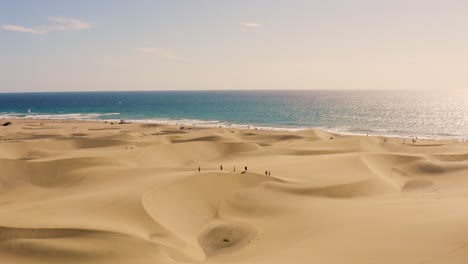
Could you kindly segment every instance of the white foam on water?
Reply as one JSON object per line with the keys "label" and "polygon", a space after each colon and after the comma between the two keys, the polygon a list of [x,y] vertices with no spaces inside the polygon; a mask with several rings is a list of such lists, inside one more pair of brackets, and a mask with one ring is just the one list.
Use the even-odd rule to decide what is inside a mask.
{"label": "white foam on water", "polygon": [[100,120],[99,117],[108,116],[118,115],[121,113],[106,113],[102,114],[94,113],[81,113],[59,114],[39,114],[9,113],[1,113],[0,116],[1,119],[40,119],[63,120]]}
{"label": "white foam on water", "polygon": [[[251,129],[275,131],[297,131],[311,129],[303,127],[282,127],[264,126],[249,124],[238,124],[217,120],[182,119],[125,119],[126,122],[146,124],[159,124],[172,125],[187,126],[210,127],[235,128],[238,129]],[[94,113],[87,113],[51,114],[44,114],[36,113],[38,114],[12,113],[0,113],[0,119],[33,119],[56,120],[66,120],[89,121],[99,121],[118,122],[122,119],[101,119],[105,116],[109,116],[120,115],[120,113],[106,113],[102,114]]]}
{"label": "white foam on water", "polygon": [[462,140],[466,139],[463,136],[454,134],[434,134],[436,135],[428,134],[411,134],[407,132],[381,129],[374,129],[376,130],[368,129],[359,129],[337,128],[330,128],[328,129],[322,129],[329,132],[337,134],[349,135],[354,136],[375,136],[391,138],[396,138],[411,139],[416,137],[419,139],[436,139],[440,140],[445,139],[451,139]]}
{"label": "white foam on water", "polygon": [[[244,129],[253,130],[278,131],[288,131],[292,132],[310,129],[320,129],[337,134],[361,136],[377,136],[393,138],[409,138],[417,137],[421,139],[456,139],[461,140],[466,139],[459,135],[451,134],[421,135],[411,135],[403,131],[399,131],[380,129],[365,129],[342,127],[335,128],[325,127],[282,127],[268,126],[249,124],[239,124],[216,120],[181,119],[125,119],[126,122],[145,124],[153,124],[174,125],[190,127],[190,126],[207,127]],[[58,114],[22,113],[6,113],[0,113],[0,119],[37,119],[91,121],[98,121],[119,122],[121,119],[111,119],[107,118],[103,119],[102,117],[110,117],[120,115],[120,113],[80,113]]]}

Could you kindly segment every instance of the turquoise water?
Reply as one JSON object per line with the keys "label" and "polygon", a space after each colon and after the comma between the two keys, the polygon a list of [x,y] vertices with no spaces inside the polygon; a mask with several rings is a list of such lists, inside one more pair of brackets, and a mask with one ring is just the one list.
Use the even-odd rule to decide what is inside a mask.
{"label": "turquoise water", "polygon": [[343,133],[397,136],[415,136],[435,138],[468,138],[468,93],[384,91],[315,91],[187,91],[115,92],[30,93],[18,93],[0,94],[0,118],[33,118],[111,120],[123,119],[138,122],[161,123],[175,123],[189,125],[217,126],[268,129],[290,129],[319,128]]}

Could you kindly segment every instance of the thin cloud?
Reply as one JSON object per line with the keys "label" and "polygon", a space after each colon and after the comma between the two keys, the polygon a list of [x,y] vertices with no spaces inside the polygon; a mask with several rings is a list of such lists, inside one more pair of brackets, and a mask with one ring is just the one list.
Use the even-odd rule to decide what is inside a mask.
{"label": "thin cloud", "polygon": [[22,32],[28,33],[39,34],[41,33],[41,31],[37,29],[29,28],[17,25],[2,25],[2,29],[5,30],[9,31]]}
{"label": "thin cloud", "polygon": [[250,22],[242,24],[246,27],[257,28],[262,27],[262,25],[258,23],[253,22]]}
{"label": "thin cloud", "polygon": [[45,28],[50,31],[54,30],[75,31],[87,29],[92,27],[93,26],[89,23],[85,21],[79,19],[75,19],[62,17],[48,17],[48,20],[55,23]]}
{"label": "thin cloud", "polygon": [[49,24],[32,27],[26,27],[19,25],[2,25],[2,29],[4,30],[18,32],[37,34],[44,34],[51,31],[75,31],[87,29],[91,28],[92,26],[91,24],[85,21],[78,19],[69,18],[61,17],[48,17]]}
{"label": "thin cloud", "polygon": [[180,58],[178,57],[170,51],[161,48],[153,47],[148,47],[144,48],[139,48],[135,49],[137,52],[153,54],[154,55],[163,58],[176,60],[180,60]]}

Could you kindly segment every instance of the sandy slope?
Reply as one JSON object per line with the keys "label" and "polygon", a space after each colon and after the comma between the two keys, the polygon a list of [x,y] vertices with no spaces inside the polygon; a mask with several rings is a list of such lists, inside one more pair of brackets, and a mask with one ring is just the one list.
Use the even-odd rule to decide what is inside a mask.
{"label": "sandy slope", "polygon": [[[452,141],[421,141],[403,144],[401,139],[390,139],[386,142],[376,137],[337,136],[321,131],[281,132],[227,129],[187,128],[138,124],[114,125],[97,122],[32,121],[12,120],[14,125],[0,128],[0,263],[269,263],[468,263],[468,144]],[[248,173],[241,174],[244,166],[248,166]],[[271,176],[265,176],[265,170],[271,170]]]}

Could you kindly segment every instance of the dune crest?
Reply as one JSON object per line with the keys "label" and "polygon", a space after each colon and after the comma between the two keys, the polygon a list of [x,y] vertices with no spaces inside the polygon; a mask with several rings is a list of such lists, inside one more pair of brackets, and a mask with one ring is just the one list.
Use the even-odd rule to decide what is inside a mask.
{"label": "dune crest", "polygon": [[318,130],[292,132],[189,127],[137,124],[114,124],[98,122],[31,120],[12,120],[12,125],[0,128],[0,263],[287,263],[466,263],[468,254],[466,225],[468,218],[468,144],[451,140],[406,142],[402,139],[338,135]]}

